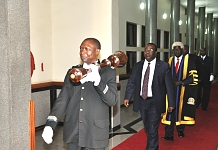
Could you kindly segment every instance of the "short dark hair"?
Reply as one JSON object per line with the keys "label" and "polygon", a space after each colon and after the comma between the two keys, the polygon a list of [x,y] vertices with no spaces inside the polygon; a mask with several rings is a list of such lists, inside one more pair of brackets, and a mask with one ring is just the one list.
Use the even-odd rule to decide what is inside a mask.
{"label": "short dark hair", "polygon": [[95,38],[87,38],[83,41],[92,40],[98,49],[101,49],[101,45],[99,41],[100,40],[98,40]]}
{"label": "short dark hair", "polygon": [[203,47],[199,50],[202,50],[207,51],[205,47]]}
{"label": "short dark hair", "polygon": [[154,46],[154,50],[157,51],[157,47],[156,44],[152,43],[149,43],[145,46],[149,45],[153,45]]}
{"label": "short dark hair", "polygon": [[188,45],[184,45],[184,48],[189,49],[189,46]]}

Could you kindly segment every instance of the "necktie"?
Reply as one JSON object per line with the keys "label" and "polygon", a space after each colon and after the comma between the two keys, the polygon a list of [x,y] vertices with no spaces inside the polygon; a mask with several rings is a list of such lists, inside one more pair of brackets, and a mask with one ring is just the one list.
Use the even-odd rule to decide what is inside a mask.
{"label": "necktie", "polygon": [[147,98],[148,90],[148,84],[150,69],[150,64],[149,62],[144,76],[144,77],[142,89],[142,98],[145,99]]}
{"label": "necktie", "polygon": [[177,58],[177,62],[175,68],[176,74],[178,72],[179,66],[179,58]]}

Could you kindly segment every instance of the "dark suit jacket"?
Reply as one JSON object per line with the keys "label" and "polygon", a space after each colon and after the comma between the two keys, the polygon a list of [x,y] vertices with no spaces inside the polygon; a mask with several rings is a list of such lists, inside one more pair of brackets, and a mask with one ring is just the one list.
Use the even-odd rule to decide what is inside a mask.
{"label": "dark suit jacket", "polygon": [[[168,94],[168,101],[169,99],[168,106],[171,107],[175,107],[175,97],[173,83],[171,72],[170,72],[168,63],[161,61],[157,59],[155,68],[154,73],[152,85],[152,91],[154,102],[155,107],[158,114],[164,113],[166,109],[166,94]],[[131,75],[128,81],[127,87],[126,88],[125,99],[131,100],[130,99],[131,97],[134,92],[133,111],[138,111],[143,100],[141,96],[140,97],[141,85],[141,79],[144,60],[140,61],[141,62],[136,63],[134,67]]]}
{"label": "dark suit jacket", "polygon": [[209,56],[206,56],[204,60],[200,57],[202,56],[199,56],[198,58],[201,63],[202,67],[202,82],[210,82],[209,79],[210,79],[210,75],[213,74],[213,58]]}

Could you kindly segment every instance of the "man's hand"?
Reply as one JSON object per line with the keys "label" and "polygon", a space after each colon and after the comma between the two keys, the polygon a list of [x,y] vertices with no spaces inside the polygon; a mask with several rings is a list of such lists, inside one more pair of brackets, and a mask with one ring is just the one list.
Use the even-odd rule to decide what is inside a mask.
{"label": "man's hand", "polygon": [[175,86],[177,86],[182,85],[182,81],[176,81],[174,82]]}
{"label": "man's hand", "polygon": [[101,77],[99,73],[99,65],[90,64],[92,65],[90,65],[91,69],[90,67],[91,71],[91,75],[93,79],[94,85],[94,86],[98,86],[100,82],[101,78]]}
{"label": "man's hand", "polygon": [[53,140],[52,138],[53,136],[53,129],[49,126],[45,126],[44,131],[43,129],[42,137],[47,144],[51,144]]}
{"label": "man's hand", "polygon": [[86,82],[94,82],[94,86],[98,86],[100,82],[101,78],[99,72],[99,66],[94,64],[90,64],[89,67],[90,71],[88,72],[86,77],[85,77],[80,80],[81,84],[84,84]]}
{"label": "man's hand", "polygon": [[175,107],[168,107],[168,112],[172,112],[174,108]]}
{"label": "man's hand", "polygon": [[214,80],[214,75],[210,75],[210,81],[209,79],[210,82]]}
{"label": "man's hand", "polygon": [[127,99],[124,100],[124,104],[127,108],[129,105],[129,100]]}

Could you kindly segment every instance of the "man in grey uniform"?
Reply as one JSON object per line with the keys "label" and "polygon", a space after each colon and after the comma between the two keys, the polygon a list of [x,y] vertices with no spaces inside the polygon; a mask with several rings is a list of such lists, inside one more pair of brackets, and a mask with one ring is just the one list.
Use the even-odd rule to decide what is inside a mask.
{"label": "man in grey uniform", "polygon": [[42,136],[45,142],[48,144],[52,143],[53,132],[59,120],[65,112],[65,117],[64,121],[63,134],[64,134],[63,139],[67,144],[67,150],[104,150],[108,146],[109,138],[109,108],[117,103],[116,94],[117,96],[116,71],[109,66],[103,67],[99,72],[99,66],[95,65],[98,59],[101,47],[100,43],[97,39],[93,38],[86,38],[82,43],[80,47],[80,56],[83,63],[82,65],[74,66],[71,68],[80,68],[91,69],[92,71],[86,74],[88,75],[82,79],[81,79],[79,83],[75,83],[70,80],[69,72],[71,69],[67,72],[62,89],[47,119],[46,125],[43,132]]}

